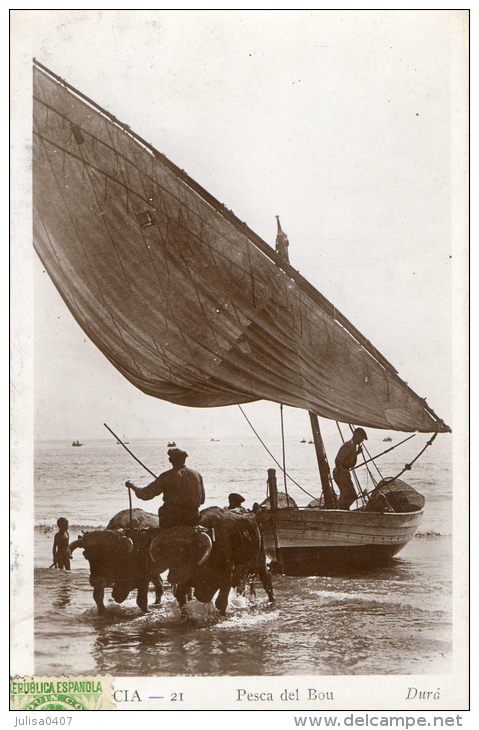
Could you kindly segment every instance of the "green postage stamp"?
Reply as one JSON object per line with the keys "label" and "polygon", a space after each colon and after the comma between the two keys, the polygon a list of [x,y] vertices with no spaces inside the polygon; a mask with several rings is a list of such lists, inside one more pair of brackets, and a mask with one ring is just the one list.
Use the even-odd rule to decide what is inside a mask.
{"label": "green postage stamp", "polygon": [[10,683],[10,710],[70,711],[79,710],[105,710],[112,709],[111,698],[111,681],[104,677],[60,677],[43,677],[41,678],[15,678]]}

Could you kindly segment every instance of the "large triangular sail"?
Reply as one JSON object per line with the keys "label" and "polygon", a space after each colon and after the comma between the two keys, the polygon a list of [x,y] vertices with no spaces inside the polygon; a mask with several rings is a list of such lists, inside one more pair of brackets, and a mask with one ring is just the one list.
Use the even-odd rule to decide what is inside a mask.
{"label": "large triangular sail", "polygon": [[208,407],[265,399],[309,410],[324,417],[366,426],[407,431],[437,432],[450,430],[400,378],[394,368],[342,314],[267,244],[182,171],[120,122],[36,62],[34,68],[33,156],[34,245],[44,265],[76,321],[107,358],[136,387],[154,397],[189,406]]}

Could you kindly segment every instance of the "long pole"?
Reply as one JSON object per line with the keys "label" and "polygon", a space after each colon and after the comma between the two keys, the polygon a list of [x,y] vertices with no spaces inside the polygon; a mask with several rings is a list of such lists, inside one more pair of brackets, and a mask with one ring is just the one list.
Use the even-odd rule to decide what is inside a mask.
{"label": "long pole", "polygon": [[330,480],[329,466],[327,460],[324,444],[322,438],[317,415],[311,411],[309,411],[310,419],[318,464],[324,499],[326,509],[334,509],[335,505],[335,501],[333,497],[333,492]]}
{"label": "long pole", "polygon": [[130,524],[130,528],[132,528],[133,524],[132,505],[131,489],[128,489],[129,505],[129,512]]}
{"label": "long pole", "polygon": [[[325,506],[328,510],[334,508],[335,504],[332,487],[330,482],[329,467],[325,450],[319,426],[317,415],[309,410],[310,419],[318,464]],[[289,264],[288,240],[281,228],[281,226],[278,214],[276,217],[278,231],[276,241],[276,250],[280,258]],[[281,417],[283,407],[281,404]],[[283,450],[284,448],[284,435],[283,437]],[[285,477],[285,485],[286,483],[286,475]]]}
{"label": "long pole", "polygon": [[352,470],[355,470],[374,460],[391,451],[417,435],[412,433],[412,435],[404,439],[393,446],[366,460],[355,466]]}
{"label": "long pole", "polygon": [[105,422],[104,425],[105,427],[114,437],[132,457],[135,461],[141,465],[149,474],[155,478],[158,476],[152,471],[139,459],[135,456],[132,452]]}
{"label": "long pole", "polygon": [[281,423],[282,447],[283,472],[284,486],[286,496],[287,500],[287,504],[289,504],[287,487],[286,468],[285,443],[284,431],[283,410],[283,404],[280,405]]}
{"label": "long pole", "polygon": [[270,506],[272,526],[274,539],[277,563],[281,573],[284,573],[284,569],[281,555],[279,547],[278,529],[278,512],[277,489],[276,472],[274,468],[270,468],[268,471],[268,477],[267,481],[269,498],[270,498]]}
{"label": "long pole", "polygon": [[[114,437],[133,458],[138,463],[151,475],[156,478],[156,476],[144,463],[140,461],[114,432],[105,422],[104,425],[105,427]],[[132,522],[133,518],[132,511],[132,502],[131,489],[128,489],[129,504],[129,508],[130,528],[132,527]]]}

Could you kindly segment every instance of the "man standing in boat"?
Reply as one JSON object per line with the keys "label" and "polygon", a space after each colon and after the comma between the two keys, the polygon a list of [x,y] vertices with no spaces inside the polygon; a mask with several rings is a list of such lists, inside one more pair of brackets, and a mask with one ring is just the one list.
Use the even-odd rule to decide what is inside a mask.
{"label": "man standing in boat", "polygon": [[338,504],[339,509],[347,510],[357,498],[357,495],[352,482],[350,471],[356,464],[358,454],[362,453],[361,443],[368,438],[364,428],[356,428],[353,433],[351,440],[347,441],[340,447],[335,460],[335,467],[333,471],[333,477],[340,490],[340,496]]}
{"label": "man standing in boat", "polygon": [[177,448],[168,449],[168,456],[173,468],[162,473],[152,482],[144,488],[137,487],[130,481],[125,482],[125,486],[133,491],[140,500],[149,500],[163,493],[163,503],[158,512],[160,527],[193,526],[199,524],[199,507],[205,502],[205,494],[202,475],[198,472],[185,466],[185,461],[188,455],[185,451]]}

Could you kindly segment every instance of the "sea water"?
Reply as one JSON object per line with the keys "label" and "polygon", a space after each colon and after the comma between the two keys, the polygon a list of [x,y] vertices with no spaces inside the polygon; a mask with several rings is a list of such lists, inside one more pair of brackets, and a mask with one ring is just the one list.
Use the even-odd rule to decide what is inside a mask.
{"label": "sea water", "polygon": [[[440,437],[403,478],[427,498],[423,520],[415,537],[395,558],[383,566],[335,577],[308,577],[272,576],[276,601],[270,605],[258,580],[255,598],[231,594],[226,616],[220,616],[213,606],[191,601],[183,614],[167,588],[161,605],[142,615],[132,595],[121,605],[115,603],[106,589],[107,616],[98,617],[88,580],[89,569],[80,549],[74,553],[71,572],[49,569],[57,517],[64,516],[70,521],[70,539],[74,541],[81,530],[105,525],[117,511],[128,508],[128,494],[123,485],[127,478],[144,487],[151,479],[114,440],[88,441],[77,449],[63,441],[37,442],[35,450],[35,605],[34,642],[36,675],[107,674],[118,676],[216,675],[337,675],[434,673],[450,671],[451,650],[451,494],[450,436]],[[255,439],[184,439],[176,444],[189,452],[188,464],[203,474],[207,497],[205,506],[226,506],[229,492],[240,492],[249,507],[265,498],[267,469],[276,464]],[[287,472],[312,495],[318,497],[319,479],[313,445],[298,442],[287,443]],[[166,440],[132,440],[130,447],[156,474],[167,468]],[[379,462],[383,476],[396,474],[419,450],[428,437],[422,435],[387,455]],[[287,490],[300,506],[305,505],[312,499],[289,481]],[[374,454],[392,445],[371,434],[367,445]],[[162,498],[144,503],[134,498],[134,506],[156,513]],[[362,487],[372,488],[371,477],[362,468]],[[278,468],[278,488],[283,488]]]}

